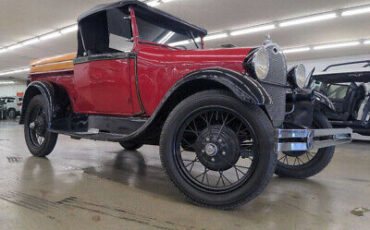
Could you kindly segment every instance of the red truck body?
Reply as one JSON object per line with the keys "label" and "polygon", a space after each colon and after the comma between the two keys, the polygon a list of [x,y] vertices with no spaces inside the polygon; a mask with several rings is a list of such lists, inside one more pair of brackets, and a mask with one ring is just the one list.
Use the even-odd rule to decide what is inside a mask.
{"label": "red truck body", "polygon": [[241,73],[245,71],[242,64],[249,52],[250,48],[219,49],[203,50],[177,50],[158,45],[138,42],[133,52],[137,53],[137,68],[133,59],[102,60],[83,63],[74,65],[74,69],[31,74],[31,81],[45,81],[52,82],[64,87],[67,91],[71,101],[74,113],[98,114],[128,116],[141,112],[135,84],[135,67],[137,70],[139,90],[146,113],[145,116],[150,116],[154,111],[168,90],[179,80],[188,74],[197,70],[215,67],[233,70]]}

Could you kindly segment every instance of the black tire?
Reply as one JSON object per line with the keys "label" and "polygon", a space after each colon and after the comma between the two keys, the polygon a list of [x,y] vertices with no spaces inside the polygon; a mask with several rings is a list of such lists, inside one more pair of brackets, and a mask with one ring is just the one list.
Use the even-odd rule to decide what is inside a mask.
{"label": "black tire", "polygon": [[[299,179],[304,179],[315,175],[322,171],[330,162],[332,158],[335,151],[335,146],[330,146],[332,147],[320,148],[312,157],[312,154],[307,152],[300,153],[303,159],[301,160],[302,164],[301,165],[298,159],[298,165],[296,165],[297,161],[295,159],[293,165],[289,164],[288,156],[283,153],[279,153],[278,161],[275,173],[282,177],[287,177]],[[326,117],[326,116],[319,112],[315,112],[313,118],[313,128],[332,128],[332,126]],[[298,156],[294,156],[295,158]]]}
{"label": "black tire", "polygon": [[[187,98],[174,108],[168,117],[163,127],[160,139],[160,153],[162,164],[171,180],[178,189],[192,202],[198,205],[224,209],[231,209],[248,202],[260,194],[267,185],[273,175],[276,164],[276,154],[273,150],[274,145],[273,132],[273,128],[271,122],[261,108],[257,106],[248,104],[244,104],[226,91],[218,90],[210,90],[197,93]],[[195,182],[191,182],[184,173],[184,169],[179,166],[179,159],[176,155],[178,152],[177,148],[182,149],[176,145],[180,129],[187,121],[194,114],[205,109],[210,111],[220,109],[231,112],[247,122],[256,138],[256,142],[253,146],[258,153],[252,157],[258,159],[249,167],[254,169],[249,175],[247,180],[243,181],[235,188],[216,192],[210,189],[205,189],[197,186]],[[207,167],[203,164],[205,172]],[[183,147],[183,151],[188,151]],[[233,155],[238,152],[233,152]],[[207,128],[209,123],[207,121]]]}
{"label": "black tire", "polygon": [[17,114],[16,113],[15,109],[9,109],[7,113],[7,117],[12,120],[14,120],[15,119]]}
{"label": "black tire", "polygon": [[[38,96],[33,97],[29,103],[26,110],[24,127],[25,139],[28,148],[32,154],[37,157],[44,157],[51,153],[54,148],[56,144],[58,135],[56,133],[52,133],[47,130],[47,124],[48,110],[45,98],[41,95],[36,95]],[[41,121],[37,123],[43,124],[44,126],[40,125],[33,128],[30,127],[31,123],[35,123],[36,117]],[[41,137],[43,138],[41,143],[39,143],[39,138]],[[40,131],[42,128],[42,131],[38,132],[38,128]],[[40,133],[40,135],[38,134],[35,133]]]}
{"label": "black tire", "polygon": [[132,142],[119,142],[119,143],[124,149],[129,150],[136,150],[142,147],[143,145],[144,144],[140,144]]}

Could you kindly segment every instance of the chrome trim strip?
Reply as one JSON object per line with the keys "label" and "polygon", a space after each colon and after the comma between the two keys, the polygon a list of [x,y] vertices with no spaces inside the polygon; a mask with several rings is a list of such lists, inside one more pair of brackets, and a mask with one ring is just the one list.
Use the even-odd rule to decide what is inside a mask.
{"label": "chrome trim strip", "polygon": [[277,129],[275,132],[275,137],[279,139],[290,138],[307,138],[307,137],[309,133],[309,129]]}
{"label": "chrome trim strip", "polygon": [[303,142],[287,142],[283,143],[277,143],[276,151],[279,152],[296,151],[307,151],[307,144]]}
{"label": "chrome trim strip", "polygon": [[338,129],[315,129],[314,132],[314,137],[321,137],[325,136],[336,135],[343,134],[352,133],[352,129],[348,128],[340,128]]}
{"label": "chrome trim strip", "polygon": [[[276,152],[299,151],[312,151],[327,147],[346,143],[351,142],[352,138],[352,129],[348,128],[342,129],[277,129],[275,132],[276,143],[275,148]],[[324,140],[314,140],[318,137],[328,137]]]}

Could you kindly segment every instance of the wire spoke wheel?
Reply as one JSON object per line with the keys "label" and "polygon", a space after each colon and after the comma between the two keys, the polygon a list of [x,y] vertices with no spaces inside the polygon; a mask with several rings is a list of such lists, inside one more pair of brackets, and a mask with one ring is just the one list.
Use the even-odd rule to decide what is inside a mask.
{"label": "wire spoke wheel", "polygon": [[57,139],[58,134],[53,133],[48,130],[48,109],[45,98],[41,95],[37,95],[32,98],[29,103],[27,107],[24,119],[24,131],[26,143],[31,153],[35,156],[40,157],[44,157],[48,155],[54,149]]}
{"label": "wire spoke wheel", "polygon": [[229,191],[237,188],[246,182],[250,177],[253,172],[258,159],[257,148],[257,139],[250,124],[235,112],[225,108],[218,107],[218,108],[201,109],[189,116],[182,125],[175,140],[175,146],[176,164],[185,178],[189,181],[191,185],[200,189],[216,193]]}
{"label": "wire spoke wheel", "polygon": [[261,193],[271,179],[276,166],[276,155],[273,149],[273,128],[271,122],[261,108],[257,106],[243,103],[224,90],[207,90],[190,96],[176,106],[168,117],[162,129],[160,141],[160,151],[162,164],[174,185],[192,202],[201,205],[225,209],[234,208],[251,200]]}
{"label": "wire spoke wheel", "polygon": [[37,147],[41,147],[45,140],[45,136],[47,129],[46,124],[46,114],[41,105],[40,106],[36,106],[31,110],[30,117],[30,121],[27,125],[29,126],[29,133],[30,139],[33,145]]}
{"label": "wire spoke wheel", "polygon": [[[335,150],[334,145],[329,147],[321,148],[314,152],[307,151],[303,151],[283,152],[278,153],[278,161],[276,171],[275,173],[280,176],[298,178],[306,178],[315,175],[324,169],[329,163],[332,157]],[[324,115],[320,113],[314,113],[313,122],[311,128],[315,129],[328,128],[332,128],[332,126]],[[319,139],[322,140],[322,138]]]}

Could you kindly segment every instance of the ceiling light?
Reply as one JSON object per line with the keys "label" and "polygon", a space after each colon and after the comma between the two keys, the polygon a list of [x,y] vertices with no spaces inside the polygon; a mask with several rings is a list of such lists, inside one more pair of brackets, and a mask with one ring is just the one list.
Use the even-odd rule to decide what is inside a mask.
{"label": "ceiling light", "polygon": [[343,11],[341,15],[344,16],[349,16],[361,14],[368,13],[370,13],[370,7],[366,7],[362,8],[359,8]]}
{"label": "ceiling light", "polygon": [[284,48],[283,53],[287,54],[290,53],[305,52],[309,51],[312,49],[309,47],[300,47],[298,48],[291,48],[285,49]]}
{"label": "ceiling light", "polygon": [[40,39],[38,38],[32,38],[34,39],[30,39],[26,41],[22,42],[22,43],[24,46],[34,44],[40,41]]}
{"label": "ceiling light", "polygon": [[7,47],[8,50],[13,50],[21,47],[24,45],[21,43],[20,43]]}
{"label": "ceiling light", "polygon": [[145,3],[148,4],[146,5],[153,7],[158,6],[160,4],[159,0],[153,0]]}
{"label": "ceiling light", "polygon": [[66,33],[74,32],[78,30],[78,26],[77,24],[75,25],[69,26],[62,29],[59,31],[63,34],[68,34]]}
{"label": "ceiling light", "polygon": [[358,41],[355,41],[351,42],[335,43],[332,44],[320,45],[314,47],[314,50],[318,50],[327,49],[338,48],[345,47],[356,46],[360,44],[360,42]]}
{"label": "ceiling light", "polygon": [[363,43],[363,44],[368,45],[370,45],[370,40],[365,40]]}
{"label": "ceiling light", "polygon": [[11,84],[15,84],[15,82],[13,81],[0,81],[0,85],[6,85]]}
{"label": "ceiling light", "polygon": [[181,41],[168,44],[170,46],[175,46],[173,47],[177,46],[186,45],[190,43],[189,40],[185,40]]}
{"label": "ceiling light", "polygon": [[273,24],[268,24],[270,25],[265,25],[252,27],[244,29],[238,30],[236,30],[230,33],[231,36],[237,36],[239,35],[253,33],[262,31],[271,30],[277,27]]}
{"label": "ceiling light", "polygon": [[214,34],[208,35],[204,37],[204,41],[206,41],[218,39],[224,38],[228,37],[228,34],[226,33],[220,33],[218,34]]}
{"label": "ceiling light", "polygon": [[1,50],[0,48],[0,53],[6,52],[8,49],[6,48],[2,48]]}
{"label": "ceiling light", "polygon": [[162,39],[157,42],[160,44],[165,44],[168,40],[174,36],[175,32],[170,31],[170,32],[167,33]]}
{"label": "ceiling light", "polygon": [[55,32],[54,32],[44,35],[40,37],[40,40],[46,40],[51,39],[57,37],[58,37],[62,34],[58,31],[57,31]]}
{"label": "ceiling light", "polygon": [[295,25],[308,23],[315,22],[319,21],[332,19],[337,17],[337,14],[335,13],[327,13],[325,14],[317,15],[305,17],[297,19],[288,20],[280,23],[279,26],[282,27],[292,26]]}
{"label": "ceiling light", "polygon": [[30,71],[30,68],[26,67],[28,68],[22,68],[15,70],[5,72],[1,72],[0,75],[1,76],[5,75],[9,75],[17,73],[26,72]]}

